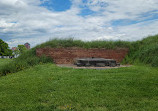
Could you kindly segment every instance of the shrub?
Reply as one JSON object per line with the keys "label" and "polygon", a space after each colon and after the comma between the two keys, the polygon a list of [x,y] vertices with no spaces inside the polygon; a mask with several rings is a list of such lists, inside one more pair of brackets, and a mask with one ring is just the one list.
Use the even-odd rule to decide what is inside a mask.
{"label": "shrub", "polygon": [[53,62],[51,58],[49,57],[44,56],[44,55],[40,57],[37,57],[36,55],[35,48],[34,48],[30,50],[25,52],[26,53],[21,54],[18,58],[14,59],[12,62],[5,65],[1,67],[0,74],[0,76],[9,74],[10,73],[14,73],[25,69],[31,67],[35,65],[40,64],[51,62]]}

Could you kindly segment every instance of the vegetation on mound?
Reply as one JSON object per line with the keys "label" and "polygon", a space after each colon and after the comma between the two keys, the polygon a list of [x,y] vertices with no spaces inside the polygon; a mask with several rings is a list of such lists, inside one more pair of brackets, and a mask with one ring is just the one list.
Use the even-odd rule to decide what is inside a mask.
{"label": "vegetation on mound", "polygon": [[0,82],[0,110],[3,111],[71,111],[69,110],[76,111],[138,111],[158,111],[158,87],[157,83],[158,79],[158,72],[157,68],[148,67],[142,66],[134,66],[126,68],[114,69],[103,70],[81,69],[61,68],[51,64],[46,64],[42,65],[38,65],[33,67],[5,77],[1,77]]}
{"label": "vegetation on mound", "polygon": [[132,64],[135,63],[139,63],[148,64],[154,67],[158,67],[158,35],[154,35],[156,36],[150,36],[140,41],[133,42],[130,48],[130,51],[128,55],[124,60],[124,63],[128,63]]}
{"label": "vegetation on mound", "polygon": [[124,59],[123,63],[126,64],[133,64],[138,62],[140,63],[149,64],[152,66],[157,67],[158,65],[158,35],[154,36],[151,36],[144,39],[140,41],[133,42],[119,41],[94,41],[84,42],[80,40],[66,39],[55,39],[42,44],[35,47],[28,51],[27,51],[17,58],[12,61],[12,62],[5,65],[1,66],[0,71],[0,76],[3,75],[5,75],[9,73],[13,73],[41,63],[45,63],[52,62],[52,61],[53,60],[48,57],[43,56],[41,57],[37,57],[36,54],[36,48],[42,48],[46,47],[59,48],[73,47],[90,48],[104,48],[108,49],[123,48],[129,48],[130,50],[128,56]]}
{"label": "vegetation on mound", "polygon": [[36,46],[36,48],[42,48],[46,47],[57,48],[62,48],[73,47],[88,48],[104,48],[108,49],[123,48],[130,48],[131,46],[131,42],[125,41],[89,41],[85,42],[80,40],[66,39],[55,39],[51,40],[40,45]]}
{"label": "vegetation on mound", "polygon": [[39,57],[36,56],[36,48],[51,47],[55,48],[59,48],[64,47],[62,48],[69,47],[73,47],[90,48],[102,48],[113,49],[119,47],[121,48],[130,47],[130,42],[120,41],[100,41],[84,42],[79,40],[67,39],[55,39],[53,40],[52,40],[42,44],[35,47],[30,50],[23,53],[17,58],[15,59],[11,62],[5,65],[0,68],[0,76],[3,75],[9,74],[10,73],[14,73],[35,65],[45,63],[53,62],[51,58],[45,56]]}

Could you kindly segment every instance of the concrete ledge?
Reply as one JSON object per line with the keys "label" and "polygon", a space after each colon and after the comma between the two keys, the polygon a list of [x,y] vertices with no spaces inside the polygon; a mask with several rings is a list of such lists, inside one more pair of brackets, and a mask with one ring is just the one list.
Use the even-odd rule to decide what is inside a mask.
{"label": "concrete ledge", "polygon": [[122,65],[115,67],[108,67],[110,66],[102,67],[77,67],[76,65],[70,64],[57,64],[58,67],[63,67],[77,69],[95,69],[100,70],[111,69],[115,69],[125,67],[131,67],[131,65]]}

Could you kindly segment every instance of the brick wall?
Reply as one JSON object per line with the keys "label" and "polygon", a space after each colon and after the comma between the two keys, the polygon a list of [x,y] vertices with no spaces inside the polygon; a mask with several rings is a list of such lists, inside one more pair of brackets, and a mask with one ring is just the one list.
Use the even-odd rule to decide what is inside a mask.
{"label": "brick wall", "polygon": [[49,56],[53,59],[56,64],[69,64],[73,63],[75,58],[79,58],[92,57],[96,57],[110,59],[114,59],[118,62],[121,62],[127,54],[128,53],[128,49],[124,48],[120,48],[112,50],[108,49],[99,49],[95,48],[91,49],[75,48],[40,48],[36,49],[36,54],[37,56],[41,56],[44,55]]}

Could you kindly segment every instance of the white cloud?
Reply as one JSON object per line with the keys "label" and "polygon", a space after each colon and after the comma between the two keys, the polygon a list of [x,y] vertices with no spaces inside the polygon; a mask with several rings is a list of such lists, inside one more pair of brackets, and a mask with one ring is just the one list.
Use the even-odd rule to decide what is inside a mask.
{"label": "white cloud", "polygon": [[[158,10],[158,1],[154,0],[87,0],[87,3],[83,3],[82,0],[72,0],[72,5],[70,9],[62,12],[58,12],[50,11],[44,7],[38,6],[43,2],[48,0],[43,1],[37,0],[0,0],[0,33],[6,36],[5,40],[12,46],[26,42],[30,42],[33,45],[35,45],[53,38],[54,37],[66,38],[67,37],[72,37],[76,39],[89,40],[98,40],[102,39],[113,40],[137,40],[149,35],[153,34],[157,34],[158,24],[158,20],[143,21],[150,16],[143,16],[143,14],[155,13],[157,15],[158,11],[153,12],[151,11]],[[135,21],[141,21],[140,23],[123,26],[113,26],[111,23],[116,20],[120,20],[120,19],[124,20],[125,19]],[[82,9],[80,6],[85,6],[94,11],[95,11],[95,14],[86,16],[81,16],[79,15]]]}

